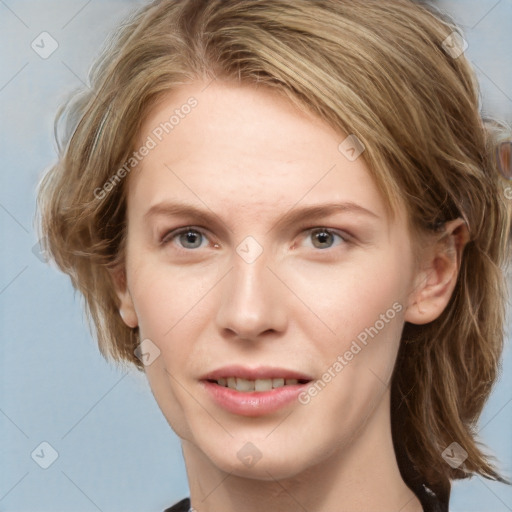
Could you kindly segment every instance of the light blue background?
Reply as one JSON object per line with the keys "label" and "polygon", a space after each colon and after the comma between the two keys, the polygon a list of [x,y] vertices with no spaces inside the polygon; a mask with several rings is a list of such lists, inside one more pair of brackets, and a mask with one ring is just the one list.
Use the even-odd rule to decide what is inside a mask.
{"label": "light blue background", "polygon": [[[84,323],[81,299],[74,294],[68,278],[40,261],[31,251],[37,240],[34,230],[35,188],[43,170],[54,161],[53,116],[67,92],[87,81],[87,71],[110,29],[140,2],[115,0],[72,0],[66,1],[0,0],[0,119],[1,160],[0,217],[2,240],[0,256],[1,365],[0,370],[0,511],[104,512],[161,511],[189,493],[179,442],[161,414],[142,375],[117,369],[104,361]],[[485,112],[512,121],[512,0],[438,1],[461,25],[470,46],[466,53],[474,64],[481,82]],[[509,336],[501,378],[483,414],[480,427],[483,440],[500,459],[506,474],[512,476],[512,350]],[[512,511],[512,488],[479,478],[454,484],[451,511]],[[60,454],[54,464],[44,471],[29,456],[42,441],[48,441]],[[31,49],[31,42],[45,30],[59,42],[58,50],[45,61]]]}

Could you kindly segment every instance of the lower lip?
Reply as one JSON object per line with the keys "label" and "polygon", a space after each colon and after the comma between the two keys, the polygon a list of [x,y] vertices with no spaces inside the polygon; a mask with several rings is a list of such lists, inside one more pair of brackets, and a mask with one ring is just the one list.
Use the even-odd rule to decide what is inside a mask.
{"label": "lower lip", "polygon": [[205,389],[219,406],[232,413],[245,416],[250,416],[254,417],[269,414],[275,412],[296,400],[301,391],[305,389],[309,383],[293,385],[288,385],[268,391],[248,392],[240,392],[217,384],[209,381],[200,381]]}

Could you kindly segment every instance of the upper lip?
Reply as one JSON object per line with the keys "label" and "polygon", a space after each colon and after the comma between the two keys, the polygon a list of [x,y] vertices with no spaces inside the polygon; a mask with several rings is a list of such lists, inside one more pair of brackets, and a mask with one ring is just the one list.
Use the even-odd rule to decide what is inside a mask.
{"label": "upper lip", "polygon": [[218,380],[219,378],[238,377],[249,380],[279,378],[305,380],[311,381],[312,377],[306,374],[293,370],[282,368],[263,366],[252,368],[246,366],[236,365],[231,365],[216,369],[206,374],[201,377],[201,380]]}

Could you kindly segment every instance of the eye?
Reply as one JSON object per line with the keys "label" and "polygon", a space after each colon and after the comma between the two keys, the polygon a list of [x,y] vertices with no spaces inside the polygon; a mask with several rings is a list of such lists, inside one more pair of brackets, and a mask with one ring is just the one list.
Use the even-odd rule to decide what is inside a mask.
{"label": "eye", "polygon": [[307,231],[309,233],[308,238],[309,240],[310,236],[313,243],[313,247],[320,249],[328,249],[332,247],[336,236],[341,241],[338,245],[348,242],[348,235],[339,233],[327,228],[321,227],[318,228],[314,228]]}
{"label": "eye", "polygon": [[202,240],[207,240],[206,236],[202,231],[192,227],[186,227],[166,233],[161,240],[161,245],[165,245],[176,239],[178,240],[180,245],[179,248],[187,249],[187,250],[200,248]]}

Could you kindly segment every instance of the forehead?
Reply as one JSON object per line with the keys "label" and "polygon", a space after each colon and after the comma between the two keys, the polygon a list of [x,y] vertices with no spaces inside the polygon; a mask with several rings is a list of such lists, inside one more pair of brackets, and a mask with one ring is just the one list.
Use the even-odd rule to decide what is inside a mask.
{"label": "forehead", "polygon": [[162,97],[148,113],[139,134],[137,148],[146,144],[153,146],[130,176],[129,203],[150,206],[162,201],[178,198],[196,203],[200,201],[219,211],[257,211],[267,214],[292,207],[297,203],[316,204],[321,202],[348,201],[357,202],[382,217],[386,217],[385,206],[368,171],[363,155],[351,162],[338,148],[348,134],[338,133],[319,118],[300,111],[283,96],[267,88],[246,85],[242,86],[214,81],[209,84],[198,82],[183,86]]}

